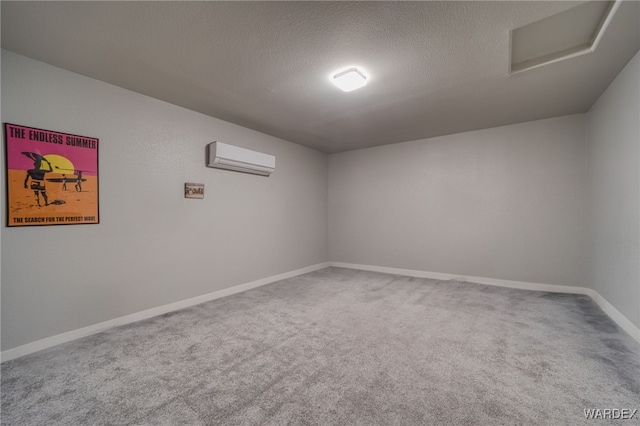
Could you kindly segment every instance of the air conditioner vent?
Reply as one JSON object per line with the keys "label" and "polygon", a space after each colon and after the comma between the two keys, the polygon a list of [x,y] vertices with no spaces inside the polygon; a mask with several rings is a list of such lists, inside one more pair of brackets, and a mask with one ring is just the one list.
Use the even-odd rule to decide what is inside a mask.
{"label": "air conditioner vent", "polygon": [[207,166],[209,167],[222,169],[265,176],[269,176],[275,169],[275,156],[215,141],[208,145],[208,157]]}

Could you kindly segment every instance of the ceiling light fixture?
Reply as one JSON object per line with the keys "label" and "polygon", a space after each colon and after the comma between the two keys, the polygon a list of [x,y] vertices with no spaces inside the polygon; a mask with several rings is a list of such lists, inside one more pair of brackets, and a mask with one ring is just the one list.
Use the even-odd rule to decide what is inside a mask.
{"label": "ceiling light fixture", "polygon": [[332,72],[331,80],[337,87],[346,92],[349,92],[364,86],[367,84],[368,76],[366,72],[362,68],[356,67],[349,67],[333,73]]}

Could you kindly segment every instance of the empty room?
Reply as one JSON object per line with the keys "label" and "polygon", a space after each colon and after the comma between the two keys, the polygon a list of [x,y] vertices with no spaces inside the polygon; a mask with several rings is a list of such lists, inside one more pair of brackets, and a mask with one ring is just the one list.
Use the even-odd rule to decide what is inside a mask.
{"label": "empty room", "polygon": [[1,116],[4,134],[1,155],[1,424],[6,425],[528,425],[639,424],[640,413],[640,1],[273,2],[267,1],[198,2],[182,1],[1,2]]}

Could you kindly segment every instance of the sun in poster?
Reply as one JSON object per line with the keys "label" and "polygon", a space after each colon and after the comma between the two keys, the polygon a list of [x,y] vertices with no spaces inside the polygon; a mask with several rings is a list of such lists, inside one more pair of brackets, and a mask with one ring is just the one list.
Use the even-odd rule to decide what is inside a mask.
{"label": "sun in poster", "polygon": [[44,225],[63,224],[98,223],[98,139],[60,133],[7,124],[5,130],[7,146],[7,166],[8,226]]}

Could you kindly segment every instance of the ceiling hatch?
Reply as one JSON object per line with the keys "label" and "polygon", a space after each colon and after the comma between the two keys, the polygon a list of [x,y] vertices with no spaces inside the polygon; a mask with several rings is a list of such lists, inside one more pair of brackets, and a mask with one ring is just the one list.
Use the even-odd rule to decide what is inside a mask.
{"label": "ceiling hatch", "polygon": [[515,29],[510,32],[511,59],[510,64],[510,75],[595,51],[599,42],[614,14],[620,4],[620,0],[615,1],[591,1],[557,14]]}

